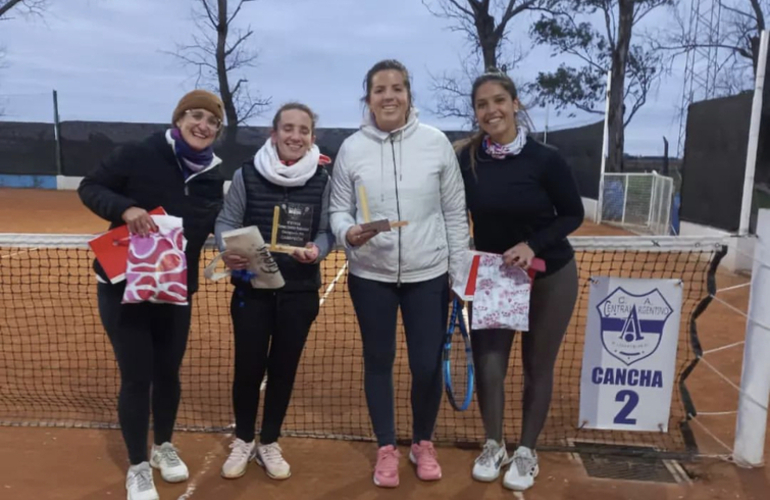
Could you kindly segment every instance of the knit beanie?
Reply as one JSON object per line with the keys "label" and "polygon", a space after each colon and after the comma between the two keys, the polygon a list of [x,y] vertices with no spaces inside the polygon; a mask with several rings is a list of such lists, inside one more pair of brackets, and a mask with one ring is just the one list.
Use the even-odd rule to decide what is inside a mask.
{"label": "knit beanie", "polygon": [[174,110],[172,117],[172,124],[176,124],[187,110],[194,109],[204,109],[210,112],[217,117],[220,121],[224,122],[224,107],[222,101],[217,95],[205,90],[198,89],[190,92],[183,96]]}

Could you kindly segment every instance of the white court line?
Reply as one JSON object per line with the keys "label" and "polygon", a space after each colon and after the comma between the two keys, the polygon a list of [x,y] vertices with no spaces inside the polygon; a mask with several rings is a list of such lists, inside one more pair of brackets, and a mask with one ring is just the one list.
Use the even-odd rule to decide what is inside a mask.
{"label": "white court line", "polygon": [[329,285],[325,291],[319,303],[323,305],[327,298],[333,291],[335,286],[339,280],[344,274],[348,266],[347,259],[340,269],[333,281]]}
{"label": "white court line", "polygon": [[0,258],[8,258],[27,253],[34,251],[39,250],[39,248],[33,248],[29,249],[13,253],[0,256]]}
{"label": "white court line", "polygon": [[749,282],[729,287],[723,288],[717,290],[717,293],[720,293],[733,290],[748,287],[752,284]]}
{"label": "white court line", "polygon": [[740,341],[735,343],[716,348],[709,350],[703,352],[703,355],[709,354],[734,347],[745,344],[745,341]]}
{"label": "white court line", "polygon": [[[332,282],[328,286],[323,295],[319,301],[319,305],[322,306],[328,297],[333,291],[335,286],[339,280],[344,274],[347,268],[347,260],[343,265]],[[265,375],[260,385],[260,392],[262,392],[266,389],[267,381],[267,375]]]}
{"label": "white court line", "polygon": [[220,447],[224,444],[226,440],[231,439],[230,434],[218,443],[217,446],[206,454],[204,457],[204,463],[199,471],[188,483],[185,493],[179,496],[177,500],[189,500],[194,494],[198,483],[202,477],[206,475],[211,468],[211,465]]}
{"label": "white court line", "polygon": [[726,444],[721,440],[696,418],[695,419],[690,420],[696,424],[713,439],[719,444],[729,451],[731,453],[735,452],[731,447]]}
{"label": "white court line", "polygon": [[767,411],[768,407],[759,402],[753,397],[737,385],[726,376],[713,366],[705,357],[702,357],[698,360],[703,363],[713,371],[721,378],[734,388],[741,394],[745,395],[750,401],[760,407],[762,409]]}
{"label": "white court line", "polygon": [[515,491],[514,493],[513,491],[513,496],[519,500],[525,500],[524,494],[521,492]]}

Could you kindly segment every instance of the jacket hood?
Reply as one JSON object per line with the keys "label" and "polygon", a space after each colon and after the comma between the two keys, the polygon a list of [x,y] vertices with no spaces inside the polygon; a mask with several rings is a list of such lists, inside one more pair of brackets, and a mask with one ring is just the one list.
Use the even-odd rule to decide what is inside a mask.
{"label": "jacket hood", "polygon": [[405,125],[393,131],[389,132],[383,131],[377,127],[373,113],[369,112],[365,114],[364,120],[361,126],[361,130],[366,136],[379,142],[383,142],[389,139],[392,135],[400,133],[402,138],[412,135],[419,125],[419,112],[415,107],[411,107],[408,114],[407,121]]}

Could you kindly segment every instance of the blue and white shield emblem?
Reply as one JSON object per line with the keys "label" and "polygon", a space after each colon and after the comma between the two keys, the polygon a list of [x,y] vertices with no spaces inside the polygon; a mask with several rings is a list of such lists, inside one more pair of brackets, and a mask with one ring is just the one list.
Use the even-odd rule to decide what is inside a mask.
{"label": "blue and white shield emblem", "polygon": [[618,287],[597,305],[600,321],[603,346],[608,353],[628,366],[652,355],[660,345],[665,324],[674,311],[657,288],[643,295],[636,295]]}

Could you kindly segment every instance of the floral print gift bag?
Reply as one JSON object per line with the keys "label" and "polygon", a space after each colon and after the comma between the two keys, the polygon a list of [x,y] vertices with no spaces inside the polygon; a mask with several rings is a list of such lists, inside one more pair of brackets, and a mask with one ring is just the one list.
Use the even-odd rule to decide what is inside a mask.
{"label": "floral print gift bag", "polygon": [[522,267],[505,265],[501,255],[485,253],[480,253],[475,290],[472,307],[472,329],[476,330],[491,329],[501,329],[521,331],[528,331],[531,282],[530,276]]}

